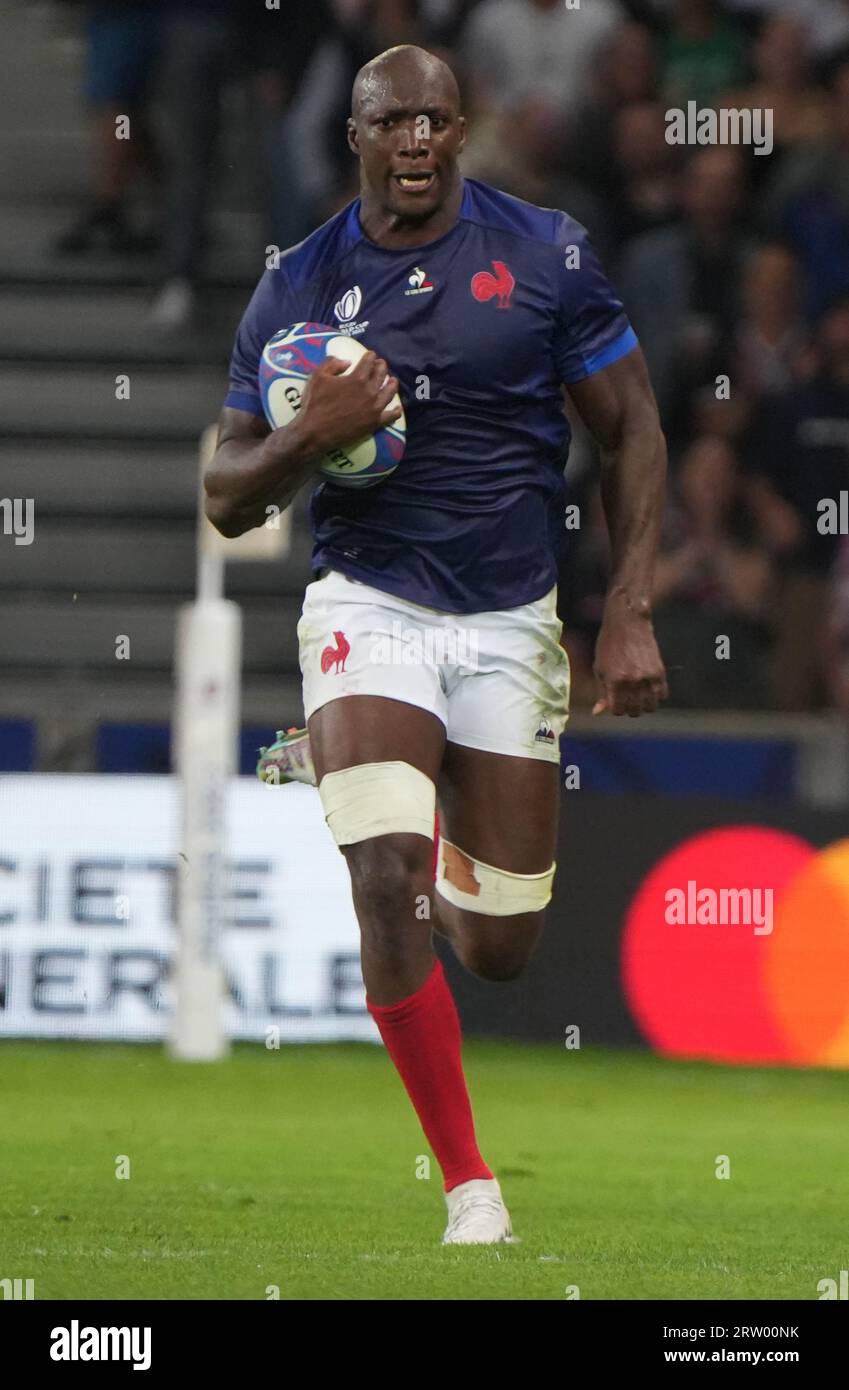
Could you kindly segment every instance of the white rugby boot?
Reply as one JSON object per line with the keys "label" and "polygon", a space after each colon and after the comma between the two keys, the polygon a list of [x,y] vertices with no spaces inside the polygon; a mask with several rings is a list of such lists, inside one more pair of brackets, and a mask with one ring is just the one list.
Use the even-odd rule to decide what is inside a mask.
{"label": "white rugby boot", "polygon": [[258,778],[267,784],[280,785],[295,781],[315,787],[317,780],[311,754],[308,730],[293,727],[286,731],[278,731],[276,741],[268,747],[259,748],[260,757],[256,769]]}
{"label": "white rugby boot", "polygon": [[459,1185],[445,1194],[449,1217],[448,1225],[442,1239],[442,1244],[487,1244],[503,1242],[514,1243],[509,1213],[503,1201],[498,1180],[494,1179],[473,1179]]}

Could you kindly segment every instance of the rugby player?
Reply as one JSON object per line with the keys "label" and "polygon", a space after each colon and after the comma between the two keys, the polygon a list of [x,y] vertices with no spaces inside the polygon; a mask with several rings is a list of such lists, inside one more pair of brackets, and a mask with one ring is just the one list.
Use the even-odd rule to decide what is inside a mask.
{"label": "rugby player", "polygon": [[[358,924],[367,1004],[442,1170],[448,1213],[444,1243],[492,1243],[513,1238],[498,1180],[479,1151],[462,1065],[459,1018],[431,937],[443,933],[466,968],[485,980],[510,981],[520,974],[539,936],[552,889],[559,803],[559,739],[568,715],[569,670],[556,611],[556,538],[564,523],[564,468],[569,436],[563,388],[600,447],[603,497],[611,540],[611,577],[596,651],[597,713],[640,716],[666,697],[665,672],[652,630],[650,599],[664,492],[665,446],[641,348],[580,224],[561,211],[537,208],[463,176],[457,163],[466,134],[455,77],[442,61],[415,46],[400,46],[373,58],[356,76],[347,139],[360,164],[361,195],[263,274],[238,330],[216,454],[205,478],[207,516],[229,538],[265,522],[269,505],[284,507],[315,474],[320,456],[398,418],[390,403],[399,391],[407,414],[407,451],[397,470],[374,487],[354,490],[323,481],[312,495],[313,571],[298,629],[307,731],[283,740],[283,772],[316,782],[328,825],[348,863]],[[264,418],[257,376],[262,346],[279,330],[301,320],[336,324],[372,349],[353,370],[331,357],[310,377],[296,421],[272,431]],[[434,884],[434,816],[441,827]]]}

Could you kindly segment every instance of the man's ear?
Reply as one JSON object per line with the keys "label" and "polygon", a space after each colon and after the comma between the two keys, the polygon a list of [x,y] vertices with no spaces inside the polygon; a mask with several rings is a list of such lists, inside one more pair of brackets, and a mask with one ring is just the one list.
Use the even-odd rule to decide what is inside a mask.
{"label": "man's ear", "polygon": [[458,119],[458,124],[460,135],[458,146],[458,153],[462,151],[466,143],[467,127],[465,117],[461,116]]}
{"label": "man's ear", "polygon": [[348,146],[355,154],[359,154],[358,141],[356,125],[353,117],[348,117],[346,125]]}

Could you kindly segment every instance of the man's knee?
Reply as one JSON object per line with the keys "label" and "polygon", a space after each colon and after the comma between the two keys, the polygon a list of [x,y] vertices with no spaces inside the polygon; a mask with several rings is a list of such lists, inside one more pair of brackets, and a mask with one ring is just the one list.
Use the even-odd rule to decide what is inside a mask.
{"label": "man's knee", "polygon": [[543,872],[526,874],[513,872],[478,860],[442,836],[439,842],[436,878],[436,889],[439,896],[457,910],[490,918],[517,918],[540,914],[551,899],[556,863]]}
{"label": "man's knee", "polygon": [[517,979],[523,972],[533,952],[542,929],[544,914],[540,912],[491,919],[482,923],[481,918],[471,919],[465,914],[450,938],[455,952],[463,965],[477,977],[490,982],[507,982]]}
{"label": "man's knee", "polygon": [[436,881],[436,900],[439,917],[461,962],[480,978],[493,981],[509,981],[518,977],[527,963],[543,925],[545,908],[551,897],[555,866],[541,873],[519,874],[477,860],[443,837],[440,841]]}
{"label": "man's knee", "polygon": [[343,852],[349,867],[355,904],[361,927],[371,934],[395,939],[414,934],[413,928],[416,923],[427,926],[430,918],[430,903],[432,887],[432,844],[425,837],[416,835],[385,835],[344,846]]}
{"label": "man's knee", "polygon": [[473,975],[488,982],[508,982],[516,980],[523,973],[527,960],[527,955],[514,951],[493,950],[490,946],[482,946],[479,942],[463,947],[463,962]]}

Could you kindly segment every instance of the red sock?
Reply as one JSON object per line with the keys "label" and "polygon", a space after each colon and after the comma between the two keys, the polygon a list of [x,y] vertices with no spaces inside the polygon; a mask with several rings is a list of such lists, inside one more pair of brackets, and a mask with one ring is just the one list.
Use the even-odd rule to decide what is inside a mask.
{"label": "red sock", "polygon": [[478,1149],[475,1137],[473,1117],[462,1068],[460,1022],[441,964],[438,958],[427,980],[416,993],[392,1005],[376,1005],[367,1000],[367,1006],[378,1027],[384,1043],[410,1097],[425,1134],[443,1171],[445,1191],[474,1178],[493,1178]]}

